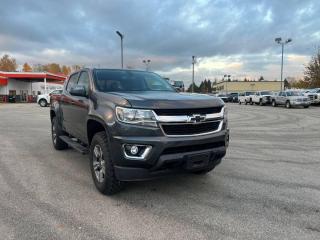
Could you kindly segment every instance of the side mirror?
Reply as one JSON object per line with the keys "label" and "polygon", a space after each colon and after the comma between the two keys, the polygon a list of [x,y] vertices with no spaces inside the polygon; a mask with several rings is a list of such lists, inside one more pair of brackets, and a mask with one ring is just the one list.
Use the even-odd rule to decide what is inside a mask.
{"label": "side mirror", "polygon": [[71,95],[76,96],[87,97],[86,90],[84,86],[79,85],[75,87],[73,87],[71,88],[70,93]]}

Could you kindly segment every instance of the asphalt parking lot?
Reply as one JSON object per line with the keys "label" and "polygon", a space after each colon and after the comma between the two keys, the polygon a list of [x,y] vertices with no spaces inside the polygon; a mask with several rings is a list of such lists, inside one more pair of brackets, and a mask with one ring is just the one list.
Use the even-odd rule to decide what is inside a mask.
{"label": "asphalt parking lot", "polygon": [[112,197],[101,195],[95,188],[91,178],[87,156],[83,156],[73,150],[57,151],[53,149],[50,136],[49,108],[42,108],[34,104],[0,104],[0,239],[237,239],[320,239],[320,107],[311,107],[307,109],[291,109],[228,104],[229,124],[231,131],[231,140],[227,156],[215,170],[206,176],[182,175],[148,182],[130,183],[124,191]]}

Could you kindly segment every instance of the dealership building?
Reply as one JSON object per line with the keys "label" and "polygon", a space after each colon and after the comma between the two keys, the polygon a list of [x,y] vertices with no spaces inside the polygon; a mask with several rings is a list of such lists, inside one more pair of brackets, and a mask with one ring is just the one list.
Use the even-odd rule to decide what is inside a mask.
{"label": "dealership building", "polygon": [[213,85],[213,92],[224,92],[228,93],[233,92],[257,91],[280,91],[281,87],[281,82],[279,81],[223,81]]}
{"label": "dealership building", "polygon": [[46,93],[56,89],[61,89],[66,77],[65,75],[55,74],[50,73],[46,72],[4,72],[0,71],[0,102],[35,102],[37,95]]}

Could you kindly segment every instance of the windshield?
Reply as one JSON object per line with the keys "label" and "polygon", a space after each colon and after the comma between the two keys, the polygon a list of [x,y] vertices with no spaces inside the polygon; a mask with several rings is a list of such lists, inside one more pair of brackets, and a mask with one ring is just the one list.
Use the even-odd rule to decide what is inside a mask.
{"label": "windshield", "polygon": [[168,82],[155,73],[139,71],[127,70],[118,70],[100,69],[94,71],[95,80],[95,84],[98,90],[104,92],[116,92],[139,91],[175,91]]}
{"label": "windshield", "polygon": [[302,96],[304,95],[300,92],[297,92],[290,91],[286,92],[287,94],[287,96]]}
{"label": "windshield", "polygon": [[267,91],[263,91],[265,92],[261,92],[261,95],[272,95],[271,92]]}

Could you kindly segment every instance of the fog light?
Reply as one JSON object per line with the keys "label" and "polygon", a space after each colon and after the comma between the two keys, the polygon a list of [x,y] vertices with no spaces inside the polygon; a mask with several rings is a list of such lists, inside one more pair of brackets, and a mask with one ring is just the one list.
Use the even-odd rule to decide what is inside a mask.
{"label": "fog light", "polygon": [[131,146],[130,152],[132,155],[136,155],[138,153],[139,149],[136,145],[132,145],[134,146]]}
{"label": "fog light", "polygon": [[124,144],[122,145],[125,158],[133,160],[145,160],[152,148],[152,146],[146,145],[126,144]]}

